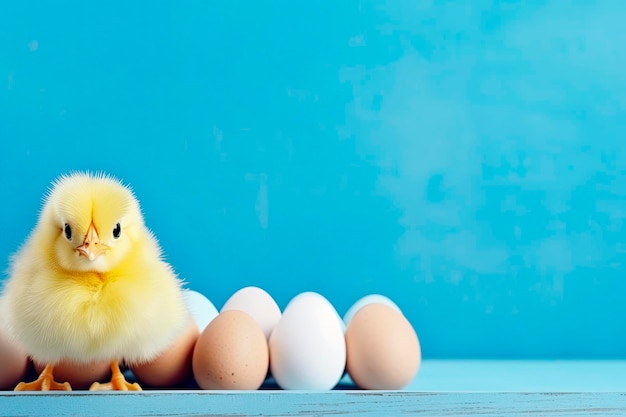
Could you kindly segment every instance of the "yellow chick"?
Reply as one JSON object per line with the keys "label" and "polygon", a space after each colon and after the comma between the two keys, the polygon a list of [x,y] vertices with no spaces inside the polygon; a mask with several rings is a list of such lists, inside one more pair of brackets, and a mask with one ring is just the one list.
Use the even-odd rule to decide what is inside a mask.
{"label": "yellow chick", "polygon": [[130,364],[149,361],[163,351],[185,330],[190,318],[184,300],[182,284],[169,264],[164,261],[159,243],[145,225],[138,201],[130,190],[115,179],[104,174],[73,173],[56,179],[46,198],[36,226],[25,243],[11,260],[10,275],[4,286],[2,295],[8,329],[34,360],[46,366],[35,382],[20,382],[15,390],[71,389],[69,383],[56,383],[53,375],[54,365],[62,362],[87,363],[110,361],[112,374],[111,382],[104,384],[96,382],[89,389],[141,390],[140,386],[126,381],[119,367],[120,360]]}

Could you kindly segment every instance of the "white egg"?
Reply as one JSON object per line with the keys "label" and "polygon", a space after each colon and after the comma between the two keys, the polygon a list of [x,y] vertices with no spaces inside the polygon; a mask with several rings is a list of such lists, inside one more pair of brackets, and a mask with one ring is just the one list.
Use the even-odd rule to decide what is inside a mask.
{"label": "white egg", "polygon": [[226,302],[220,312],[231,310],[239,310],[248,313],[252,318],[256,320],[264,332],[266,339],[269,339],[271,333],[276,324],[281,319],[281,311],[274,299],[263,289],[254,286],[250,286],[241,289],[234,293]]}
{"label": "white egg", "polygon": [[285,309],[280,320],[276,325],[269,340],[271,374],[279,386],[284,389],[295,390],[328,390],[333,388],[339,381],[343,375],[346,363],[346,347],[344,333],[339,315],[329,301],[319,294],[312,292],[305,292],[293,298]]}
{"label": "white egg", "polygon": [[201,333],[212,320],[218,315],[218,311],[211,301],[199,292],[192,290],[185,290],[184,294],[186,305],[189,311],[197,325],[200,332]]}
{"label": "white egg", "polygon": [[387,297],[383,295],[377,294],[372,294],[365,296],[355,302],[348,310],[343,317],[343,321],[346,327],[347,326],[357,311],[366,305],[374,303],[378,303],[387,305],[393,308],[402,313],[400,309],[392,300]]}

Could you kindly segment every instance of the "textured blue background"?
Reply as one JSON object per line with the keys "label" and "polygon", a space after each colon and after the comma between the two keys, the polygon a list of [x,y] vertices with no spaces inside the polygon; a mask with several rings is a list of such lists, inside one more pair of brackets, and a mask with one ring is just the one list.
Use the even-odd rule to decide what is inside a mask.
{"label": "textured blue background", "polygon": [[419,332],[425,357],[626,357],[625,303],[626,131],[626,66],[625,3],[614,1],[315,1],[199,1],[171,2],[3,1],[0,5],[0,172],[3,188],[0,210],[1,268],[34,226],[42,195],[53,177],[73,169],[106,170],[132,184],[142,203],[147,222],[160,239],[170,261],[191,287],[206,294],[219,308],[232,292],[248,284],[267,289],[283,307],[295,294],[309,289],[326,295],[342,314],[360,295],[383,292],[399,304]]}

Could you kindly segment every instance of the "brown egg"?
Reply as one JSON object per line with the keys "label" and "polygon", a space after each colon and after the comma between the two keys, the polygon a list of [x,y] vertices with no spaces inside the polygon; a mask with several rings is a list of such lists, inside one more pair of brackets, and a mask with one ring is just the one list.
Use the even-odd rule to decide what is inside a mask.
{"label": "brown egg", "polygon": [[[73,390],[80,389],[88,389],[93,382],[106,380],[110,378],[111,374],[110,367],[110,361],[84,364],[69,362],[63,362],[55,364],[53,372],[56,382],[69,382]],[[35,369],[40,374],[46,365],[34,362]]]}
{"label": "brown egg", "polygon": [[149,362],[141,364],[133,365],[130,368],[140,383],[159,388],[173,387],[187,380],[192,374],[192,357],[195,344],[199,336],[199,330],[194,320],[190,320],[189,324],[186,329],[169,348],[162,353],[155,359]]}
{"label": "brown egg", "polygon": [[196,344],[193,355],[193,371],[197,384],[203,389],[213,389],[256,390],[262,385],[268,372],[269,366],[269,351],[266,338],[262,328],[249,314],[239,310],[229,310],[220,314],[211,321],[199,338]]}
{"label": "brown egg", "polygon": [[25,377],[30,363],[27,355],[17,344],[10,340],[8,335],[0,326],[0,390],[11,390]]}
{"label": "brown egg", "polygon": [[418,372],[421,360],[421,351],[418,338],[413,328],[407,319],[397,310],[387,305],[379,303],[371,303],[358,310],[349,323],[346,330],[347,370],[353,381],[360,387],[364,389],[377,389],[382,390],[401,389],[410,383]]}

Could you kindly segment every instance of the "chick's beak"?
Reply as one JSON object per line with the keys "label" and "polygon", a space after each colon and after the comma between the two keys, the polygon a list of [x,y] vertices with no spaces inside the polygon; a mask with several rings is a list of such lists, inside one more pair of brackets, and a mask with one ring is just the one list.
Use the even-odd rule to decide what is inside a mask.
{"label": "chick's beak", "polygon": [[92,222],[87,231],[82,245],[78,246],[76,249],[80,255],[87,257],[91,262],[97,257],[103,254],[107,251],[108,247],[107,245],[101,243],[96,229]]}

